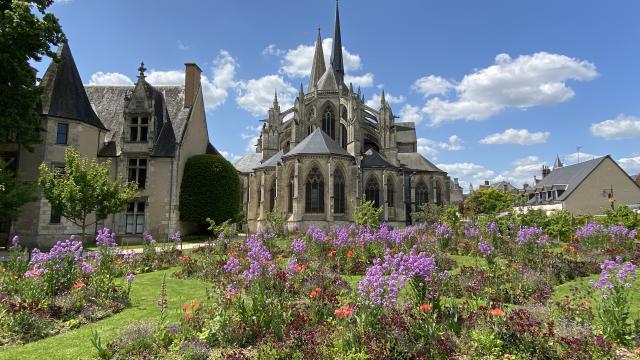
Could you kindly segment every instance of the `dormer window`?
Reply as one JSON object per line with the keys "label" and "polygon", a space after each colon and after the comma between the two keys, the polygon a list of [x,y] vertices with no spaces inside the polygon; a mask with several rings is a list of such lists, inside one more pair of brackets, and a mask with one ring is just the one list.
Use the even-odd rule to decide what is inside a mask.
{"label": "dormer window", "polygon": [[130,135],[129,140],[133,142],[147,142],[149,121],[148,117],[131,117],[129,125],[130,127]]}

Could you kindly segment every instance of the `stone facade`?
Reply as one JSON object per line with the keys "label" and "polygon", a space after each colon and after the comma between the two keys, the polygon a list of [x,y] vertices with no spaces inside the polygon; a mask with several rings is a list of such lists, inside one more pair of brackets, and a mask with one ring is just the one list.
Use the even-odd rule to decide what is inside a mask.
{"label": "stone facade", "polygon": [[345,83],[339,17],[339,13],[336,7],[333,47],[329,66],[325,65],[321,37],[319,32],[307,91],[301,86],[293,108],[281,109],[276,94],[256,146],[256,154],[248,154],[235,164],[242,178],[244,208],[250,232],[266,227],[266,213],[273,211],[284,215],[289,228],[304,227],[314,224],[327,228],[333,224],[352,222],[354,208],[364,200],[372,200],[376,205],[384,207],[384,221],[397,226],[411,223],[411,213],[423,203],[429,202],[444,205],[462,200],[462,189],[441,170],[418,153],[415,123],[397,123],[383,90],[379,109],[367,106],[363,94]]}
{"label": "stone facade", "polygon": [[[25,180],[34,181],[39,177],[37,167],[42,163],[55,167],[64,167],[64,150],[70,146],[78,150],[82,156],[103,162],[110,161],[112,180],[118,177],[139,182],[140,188],[133,203],[122,213],[114,214],[89,227],[88,234],[104,226],[114,230],[122,240],[140,241],[142,231],[149,231],[156,239],[165,239],[177,230],[190,232],[189,225],[179,222],[178,206],[180,183],[186,160],[193,155],[217,152],[209,143],[200,79],[200,70],[196,64],[186,64],[185,85],[153,87],[146,82],[143,64],[135,86],[83,86],[68,45],[64,44],[59,51],[60,63],[52,63],[43,77],[42,84],[44,91],[41,110],[44,132],[43,141],[31,152],[12,144],[0,144],[0,153],[6,158],[15,158],[18,172]],[[50,246],[56,241],[81,232],[80,228],[66,219],[51,214],[51,209],[45,198],[26,204],[21,210],[19,218],[10,224],[10,233],[19,234],[26,243],[35,246]],[[88,222],[96,222],[91,217]]]}

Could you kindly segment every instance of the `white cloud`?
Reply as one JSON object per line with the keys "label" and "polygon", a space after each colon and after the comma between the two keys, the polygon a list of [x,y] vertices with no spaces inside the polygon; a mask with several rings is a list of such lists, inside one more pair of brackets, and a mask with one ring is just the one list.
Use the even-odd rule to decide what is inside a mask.
{"label": "white cloud", "polygon": [[[377,109],[380,107],[381,103],[381,94],[374,94],[371,98],[366,101],[366,105],[372,108]],[[406,100],[404,96],[400,95],[401,96],[395,96],[389,93],[385,93],[385,99],[387,103],[392,104],[397,104],[402,103]]]}
{"label": "white cloud", "polygon": [[286,52],[285,51],[278,48],[277,47],[275,44],[269,44],[264,50],[263,48],[262,54],[266,56],[266,55],[275,56],[280,56],[284,54]]}
{"label": "white cloud", "polygon": [[402,108],[400,112],[400,116],[399,121],[402,122],[414,122],[416,125],[423,121],[423,116],[419,108],[415,106],[409,104],[405,104]]}
{"label": "white cloud", "polygon": [[[302,44],[293,49],[285,50],[283,59],[281,71],[290,77],[304,77],[309,76],[311,70],[315,48],[315,43],[310,45]],[[361,57],[357,54],[353,54],[343,47],[343,64],[346,72],[358,70],[362,67]],[[330,59],[332,44],[332,38],[324,38],[322,45],[326,66],[330,63]]]}
{"label": "white cloud", "polygon": [[513,168],[502,172],[491,180],[494,182],[499,181],[507,181],[517,188],[522,188],[524,183],[533,184],[533,180],[536,175],[540,178],[541,174],[542,166],[547,164],[537,156],[528,156],[512,162]]}
{"label": "white cloud", "polygon": [[433,95],[443,95],[455,88],[454,84],[443,78],[438,76],[430,75],[417,79],[411,88],[417,91],[426,97]]}
{"label": "white cloud", "polygon": [[365,73],[367,74],[356,76],[351,76],[353,75],[346,74],[344,80],[345,84],[349,85],[350,83],[353,84],[353,87],[356,88],[359,86],[362,88],[367,88],[373,86],[374,79],[374,75],[371,73]]}
{"label": "white cloud", "polygon": [[121,85],[126,86],[134,84],[131,79],[125,75],[115,72],[97,72],[92,74],[90,78],[89,85],[111,85],[109,86],[117,85]]}
{"label": "white cloud", "polygon": [[550,135],[550,132],[531,132],[526,129],[516,129],[510,128],[501,133],[495,133],[487,136],[479,141],[483,144],[508,144],[529,145],[545,143]]}
{"label": "white cloud", "polygon": [[569,165],[594,159],[600,157],[600,155],[596,155],[588,153],[583,152],[577,153],[579,152],[575,152],[570,154],[562,156],[561,155],[561,159],[564,165]]}
{"label": "white cloud", "polygon": [[266,116],[268,110],[272,105],[274,98],[274,91],[277,91],[280,107],[283,109],[289,108],[293,103],[294,98],[297,93],[296,89],[279,75],[267,75],[260,78],[246,81],[241,81],[238,87],[238,95],[236,101],[239,106],[253,115],[257,117],[262,116]]}
{"label": "white cloud", "polygon": [[237,155],[233,153],[226,151],[220,151],[220,154],[228,160],[229,162],[234,163],[239,160],[242,156],[241,155]]}
{"label": "white cloud", "polygon": [[459,151],[464,149],[464,146],[462,140],[459,136],[455,135],[451,135],[447,142],[443,142],[435,141],[430,139],[422,138],[417,138],[417,151],[425,157],[433,159],[437,159],[437,156],[440,150],[453,151]]}
{"label": "white cloud", "polygon": [[[219,54],[213,61],[211,81],[203,72],[201,79],[201,83],[206,110],[212,110],[224,103],[227,97],[229,89],[237,86],[237,82],[234,80],[237,63],[233,57],[225,50],[220,50]],[[146,79],[150,84],[158,86],[167,85],[183,85],[185,76],[184,70],[169,70],[163,71],[151,69],[146,75]],[[90,79],[90,85],[133,85],[133,81],[123,74],[110,72],[110,73],[97,72],[92,75]]]}
{"label": "white cloud", "polygon": [[[567,84],[567,80],[590,81],[598,75],[594,64],[563,55],[541,52],[530,55],[522,55],[514,59],[507,54],[498,54],[493,65],[466,75],[460,82],[455,85],[456,98],[451,100],[438,97],[429,100],[424,109],[430,116],[432,125],[437,125],[445,122],[459,120],[484,120],[509,108],[525,109],[530,107],[562,103],[574,97],[575,93]],[[434,91],[439,89],[427,86],[426,90]]]}
{"label": "white cloud", "polygon": [[494,171],[486,168],[483,165],[467,162],[461,163],[444,163],[436,164],[439,168],[447,172],[451,178],[459,178],[459,183],[464,189],[468,188],[469,184],[474,184],[474,188],[476,188],[486,180],[492,179],[495,175]]}
{"label": "white cloud", "polygon": [[617,161],[623,169],[629,174],[631,175],[635,175],[639,173],[640,171],[640,156],[637,156],[633,157],[621,158]]}
{"label": "white cloud", "polygon": [[590,130],[593,135],[604,138],[608,140],[631,138],[640,138],[640,117],[630,116],[621,114],[616,118],[607,120],[597,123],[592,124]]}
{"label": "white cloud", "polygon": [[185,44],[180,40],[177,40],[177,45],[180,50],[189,50],[190,48],[190,46]]}

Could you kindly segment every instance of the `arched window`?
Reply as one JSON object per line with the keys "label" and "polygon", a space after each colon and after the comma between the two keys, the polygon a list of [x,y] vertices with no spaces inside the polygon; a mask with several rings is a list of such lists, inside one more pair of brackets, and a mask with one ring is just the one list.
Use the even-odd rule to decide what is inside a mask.
{"label": "arched window", "polygon": [[347,148],[347,129],[345,125],[341,124],[340,126],[341,130],[341,144],[342,148],[346,150]]}
{"label": "arched window", "polygon": [[270,189],[269,196],[270,200],[269,201],[269,211],[272,212],[273,212],[275,208],[276,196],[276,186],[275,181],[274,181]]}
{"label": "arched window", "polygon": [[292,213],[293,212],[293,208],[294,188],[294,176],[293,171],[289,177],[288,188],[288,203],[287,210],[288,208],[288,213]]}
{"label": "arched window", "polygon": [[441,183],[438,181],[436,184],[436,200],[435,198],[437,205],[443,205],[442,196],[442,190]]}
{"label": "arched window", "polygon": [[334,172],[334,213],[341,214],[345,213],[346,205],[345,207],[346,202],[345,195],[345,180],[341,170],[337,168]]}
{"label": "arched window", "polygon": [[421,181],[416,185],[415,192],[415,207],[416,211],[420,210],[420,206],[428,202],[428,189],[426,185]]}
{"label": "arched window", "polygon": [[258,184],[257,189],[257,197],[256,202],[257,200],[257,206],[258,210],[261,204],[262,199],[261,198],[262,195],[261,190],[261,186],[262,185]]}
{"label": "arched window", "polygon": [[329,105],[325,110],[322,117],[322,130],[327,134],[333,139],[335,140],[335,116],[333,110]]}
{"label": "arched window", "polygon": [[394,195],[395,195],[394,188],[394,183],[393,178],[389,178],[387,181],[387,206],[389,207],[393,207],[395,206],[395,202]]}
{"label": "arched window", "polygon": [[379,207],[380,205],[380,189],[378,183],[378,182],[375,177],[372,176],[367,182],[366,184],[365,191],[365,199],[368,201],[373,201],[373,203],[375,207]]}
{"label": "arched window", "polygon": [[307,179],[305,189],[305,212],[310,213],[324,213],[324,183],[322,175],[317,167],[314,167],[309,173]]}
{"label": "arched window", "polygon": [[341,118],[345,120],[347,120],[348,114],[347,108],[343,105],[341,105]]}

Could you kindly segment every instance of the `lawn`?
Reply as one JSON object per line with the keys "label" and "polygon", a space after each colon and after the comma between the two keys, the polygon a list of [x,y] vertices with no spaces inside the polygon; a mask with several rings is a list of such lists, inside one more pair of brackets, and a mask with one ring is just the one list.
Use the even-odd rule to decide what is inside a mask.
{"label": "lawn", "polygon": [[170,276],[174,269],[138,275],[133,284],[131,292],[132,306],[111,317],[69,332],[24,345],[0,351],[0,359],[88,359],[95,358],[96,352],[90,342],[91,333],[93,329],[97,329],[105,342],[112,339],[120,328],[134,320],[159,318],[159,311],[156,301],[159,297],[159,292],[163,276],[167,273],[167,290],[170,311],[169,320],[177,319],[180,315],[181,304],[195,300],[201,301],[206,299],[206,290],[208,286],[204,281],[175,279]]}

